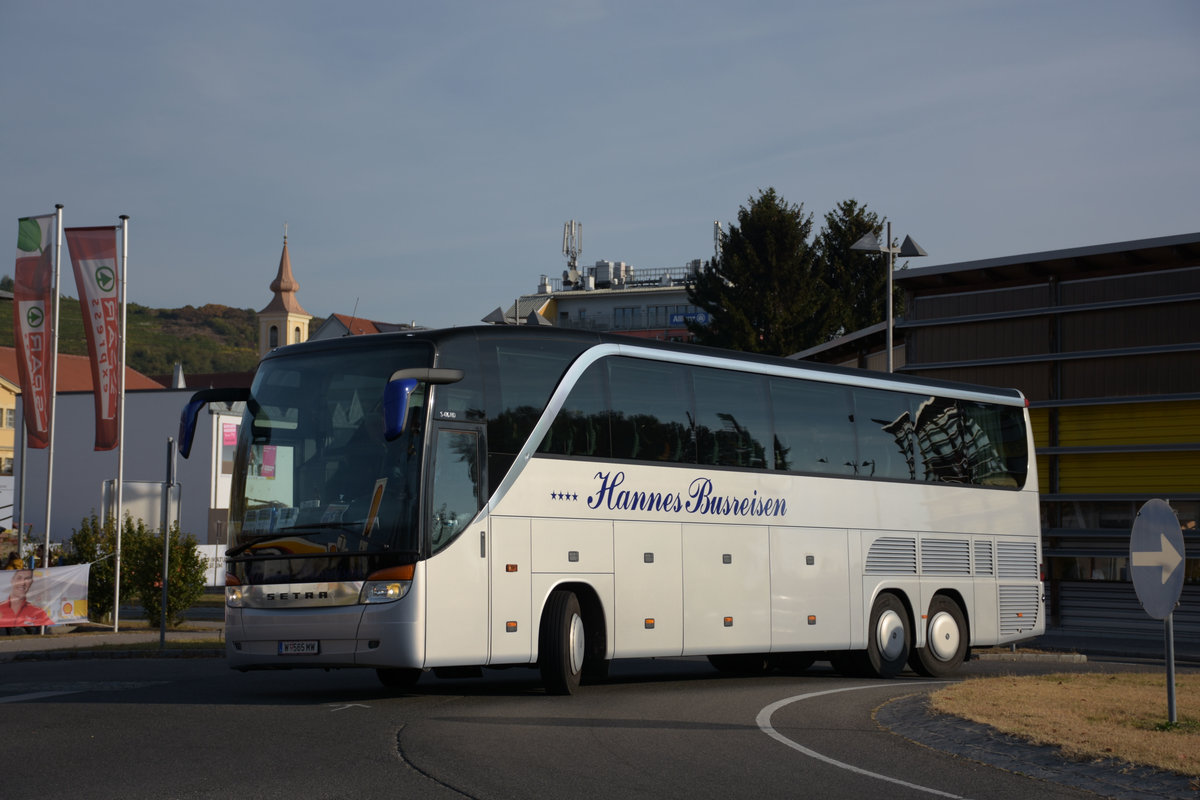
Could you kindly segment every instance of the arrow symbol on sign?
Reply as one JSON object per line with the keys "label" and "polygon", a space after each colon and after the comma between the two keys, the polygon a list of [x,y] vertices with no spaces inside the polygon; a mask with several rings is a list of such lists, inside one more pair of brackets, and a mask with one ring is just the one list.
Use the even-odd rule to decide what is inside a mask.
{"label": "arrow symbol on sign", "polygon": [[1161,582],[1165,585],[1174,571],[1183,559],[1183,555],[1176,550],[1166,535],[1161,534],[1161,549],[1157,551],[1135,551],[1131,554],[1133,567],[1161,567],[1162,573]]}

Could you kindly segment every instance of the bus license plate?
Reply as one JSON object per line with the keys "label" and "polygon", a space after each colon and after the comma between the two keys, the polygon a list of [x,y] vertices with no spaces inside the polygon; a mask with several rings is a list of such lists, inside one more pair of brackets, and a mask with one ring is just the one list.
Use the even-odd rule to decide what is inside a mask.
{"label": "bus license plate", "polygon": [[279,655],[314,655],[319,654],[319,640],[283,640],[278,642],[278,651]]}

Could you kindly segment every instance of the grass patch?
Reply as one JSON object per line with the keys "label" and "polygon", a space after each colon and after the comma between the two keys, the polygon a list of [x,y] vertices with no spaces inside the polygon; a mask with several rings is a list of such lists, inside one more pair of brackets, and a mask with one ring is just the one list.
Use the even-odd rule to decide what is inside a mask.
{"label": "grass patch", "polygon": [[1200,778],[1200,675],[1176,676],[1177,723],[1169,724],[1165,674],[1139,673],[1101,674],[1058,674],[1035,676],[1008,676],[970,679],[932,694],[932,710],[976,721],[1034,743],[1059,747],[1066,756],[1080,760],[1113,759]]}
{"label": "grass patch", "polygon": [[207,591],[201,595],[197,601],[193,603],[192,608],[213,608],[222,609],[225,605],[225,594],[223,590],[219,592]]}

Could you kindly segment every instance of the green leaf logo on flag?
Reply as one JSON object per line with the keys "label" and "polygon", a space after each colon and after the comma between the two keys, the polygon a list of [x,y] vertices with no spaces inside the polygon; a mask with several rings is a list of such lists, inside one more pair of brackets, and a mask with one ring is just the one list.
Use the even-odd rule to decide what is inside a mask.
{"label": "green leaf logo on flag", "polygon": [[107,292],[111,291],[115,283],[115,276],[112,268],[106,265],[104,265],[96,269],[95,278],[98,286],[102,291]]}
{"label": "green leaf logo on flag", "polygon": [[19,218],[18,250],[25,252],[39,252],[41,248],[42,227],[36,218]]}
{"label": "green leaf logo on flag", "polygon": [[40,328],[44,320],[44,315],[41,308],[37,307],[32,307],[27,312],[27,322],[31,328]]}

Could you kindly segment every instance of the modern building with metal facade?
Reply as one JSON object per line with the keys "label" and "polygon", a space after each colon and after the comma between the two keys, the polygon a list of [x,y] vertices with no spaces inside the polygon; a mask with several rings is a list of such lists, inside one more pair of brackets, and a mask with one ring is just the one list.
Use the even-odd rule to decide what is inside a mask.
{"label": "modern building with metal facade", "polygon": [[[1176,639],[1200,641],[1200,534],[1195,529],[1200,513],[1200,233],[897,271],[895,280],[905,293],[904,313],[895,326],[904,351],[897,370],[916,375],[1021,389],[1029,400],[1037,445],[1050,625],[1066,632],[1119,632],[1131,636],[1162,636],[1162,623],[1141,612],[1128,574],[1129,534],[1138,509],[1148,498],[1167,498],[1182,521],[1187,558],[1184,593],[1175,614]],[[848,353],[830,350],[815,359],[845,363]]]}

